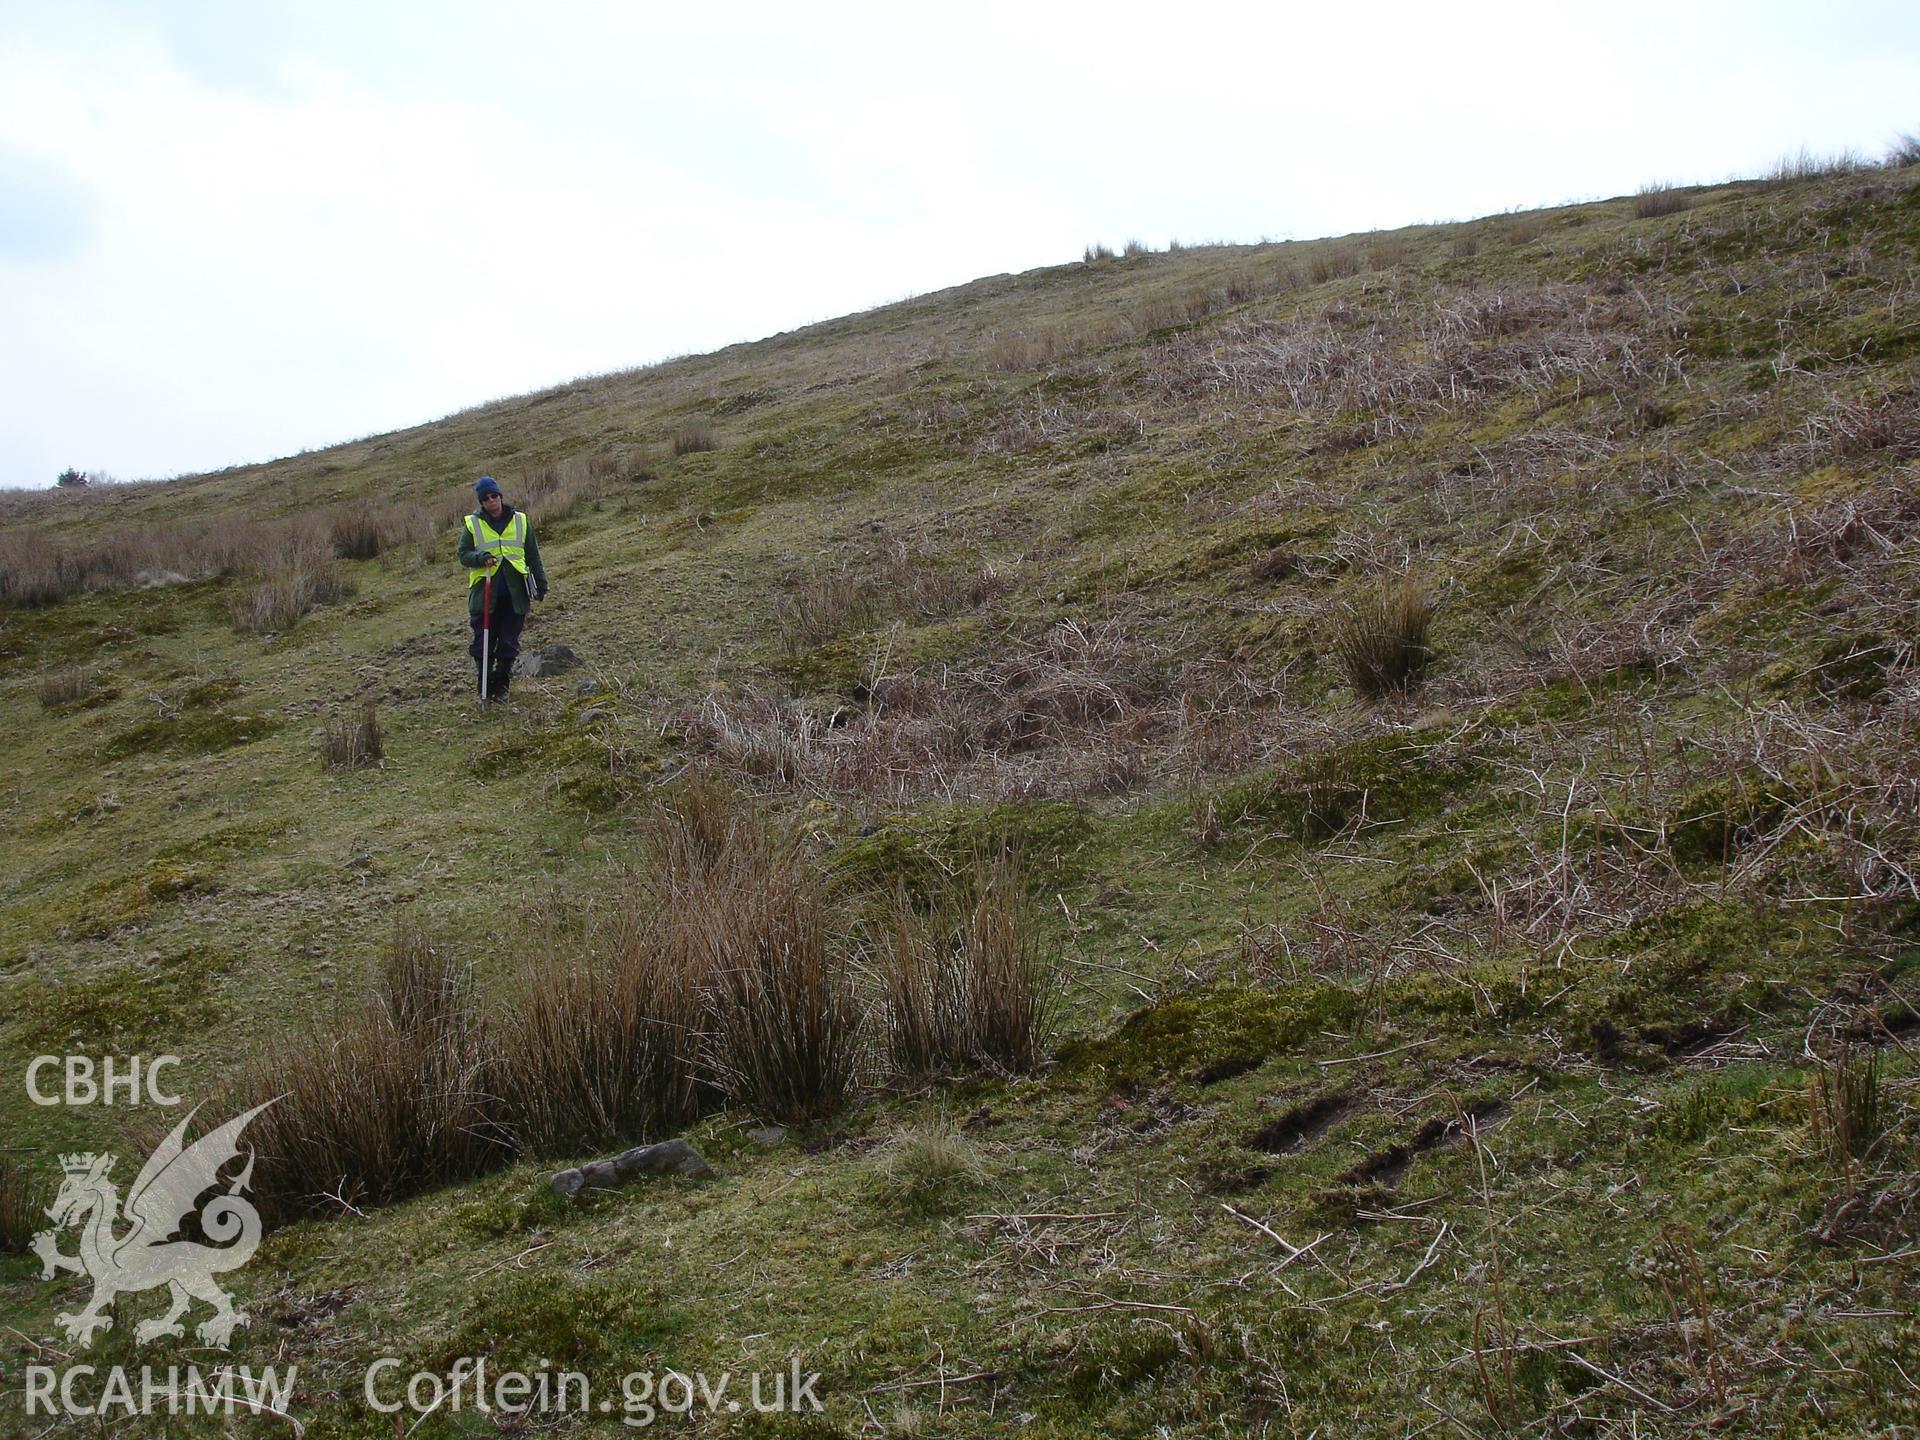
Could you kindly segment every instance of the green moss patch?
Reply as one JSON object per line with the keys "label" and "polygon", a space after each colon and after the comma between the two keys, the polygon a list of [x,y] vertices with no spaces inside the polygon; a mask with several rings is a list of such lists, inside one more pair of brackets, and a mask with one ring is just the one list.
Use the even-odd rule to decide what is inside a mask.
{"label": "green moss patch", "polygon": [[1062,1078],[1094,1080],[1110,1088],[1156,1083],[1211,1074],[1225,1068],[1299,1051],[1321,1030],[1336,1030],[1347,1023],[1359,1008],[1359,997],[1332,985],[1303,985],[1280,990],[1215,987],[1168,999],[1134,1012],[1110,1036],[1068,1043],[1059,1053]]}
{"label": "green moss patch", "polygon": [[462,1304],[462,1320],[443,1341],[419,1351],[420,1368],[442,1373],[458,1358],[486,1355],[497,1369],[538,1374],[544,1366],[569,1368],[607,1377],[649,1367],[639,1362],[654,1354],[681,1328],[674,1304],[661,1291],[624,1279],[549,1272],[535,1275],[506,1275],[483,1286]]}
{"label": "green moss patch", "polygon": [[268,713],[231,711],[216,705],[184,708],[178,712],[145,720],[110,737],[102,748],[105,755],[116,759],[151,754],[198,755],[218,753],[256,742],[277,732],[282,726],[278,718]]}
{"label": "green moss patch", "polygon": [[1488,767],[1478,756],[1441,746],[1436,736],[1394,734],[1352,741],[1226,789],[1216,805],[1223,820],[1257,824],[1308,845],[1336,836],[1362,817],[1375,824],[1415,820],[1470,797]]}
{"label": "green moss patch", "polygon": [[157,1042],[176,1044],[217,1023],[224,1012],[213,990],[214,981],[232,967],[232,956],[198,946],[137,964],[122,965],[57,980],[42,976],[21,977],[9,983],[11,1008],[18,1017],[23,1041],[39,1049],[60,1047],[126,1053]]}
{"label": "green moss patch", "polygon": [[955,805],[935,807],[893,820],[842,848],[832,859],[836,879],[846,887],[888,890],[900,884],[925,899],[971,868],[976,857],[1010,851],[1022,862],[1031,883],[1058,883],[1083,871],[1082,853],[1093,836],[1091,811],[1077,803],[1048,801],[983,806]]}

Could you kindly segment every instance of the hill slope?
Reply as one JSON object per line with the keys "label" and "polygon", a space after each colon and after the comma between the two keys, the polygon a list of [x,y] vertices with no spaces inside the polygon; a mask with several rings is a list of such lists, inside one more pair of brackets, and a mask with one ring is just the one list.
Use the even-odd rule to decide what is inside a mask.
{"label": "hill slope", "polygon": [[[0,910],[0,1055],[175,1053],[188,1102],[230,1097],[243,1069],[352,1008],[402,921],[469,953],[488,1004],[580,954],[631,878],[653,807],[690,762],[761,795],[852,894],[961,867],[980,841],[1015,841],[1061,987],[1056,1047],[1037,1074],[913,1086],[883,1073],[838,1117],[778,1138],[740,1106],[710,1112],[688,1130],[722,1174],[560,1205],[528,1164],[379,1209],[346,1192],[271,1236],[233,1286],[254,1317],[235,1358],[300,1365],[295,1410],[313,1434],[392,1434],[361,1389],[376,1356],[443,1374],[458,1356],[579,1368],[610,1396],[626,1371],[820,1371],[824,1417],[671,1417],[703,1433],[1126,1434],[1870,1432],[1920,1424],[1920,1136],[1916,1136],[1916,467],[1920,452],[1920,176],[1913,169],[1690,193],[1678,214],[1628,200],[1304,245],[1182,249],[996,278],[713,355],[576,383],[290,460],[162,485],[10,502],[8,564],[175,536],[179,576],[0,611],[0,711],[15,741]],[[519,684],[505,711],[474,707],[450,517],[483,469],[527,495],[556,591],[527,634],[580,652],[581,671]],[[1433,603],[1432,666],[1407,693],[1364,702],[1338,652],[1350,616],[1407,579]],[[378,558],[334,562],[351,591],[273,629],[244,628],[277,550],[315,566],[302,527],[345,506],[388,531]],[[53,1152],[154,1139],[122,1109],[35,1106],[14,1080],[0,1091],[7,1143],[51,1176]],[[9,1390],[85,1291],[0,1257]],[[325,770],[316,737],[375,699],[387,733],[382,768]],[[133,1299],[101,1354],[211,1360],[197,1345],[132,1346]],[[445,1409],[415,1433],[469,1433],[500,1419]],[[187,538],[228,526],[228,560]],[[9,1394],[0,1426],[40,1432]]]}

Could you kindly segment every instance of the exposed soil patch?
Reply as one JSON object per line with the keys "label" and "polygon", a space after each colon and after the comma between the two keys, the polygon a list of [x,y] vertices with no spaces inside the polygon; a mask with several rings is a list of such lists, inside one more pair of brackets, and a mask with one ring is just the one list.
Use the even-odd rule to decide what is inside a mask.
{"label": "exposed soil patch", "polygon": [[1885,1033],[1897,1036],[1908,1034],[1920,1026],[1920,1012],[1903,1004],[1882,1013],[1879,1018],[1879,1028],[1883,1028]]}
{"label": "exposed soil patch", "polygon": [[1843,1032],[1851,1040],[1876,1046],[1887,1043],[1889,1039],[1899,1041],[1920,1027],[1920,1012],[1902,1002],[1896,1002],[1871,1013],[1863,1014]]}
{"label": "exposed soil patch", "polygon": [[1276,1155],[1290,1153],[1309,1140],[1316,1138],[1352,1111],[1355,1104],[1353,1097],[1342,1093],[1329,1093],[1294,1106],[1275,1120],[1258,1131],[1245,1142],[1249,1148]]}
{"label": "exposed soil patch", "polygon": [[1102,1107],[1103,1118],[1125,1130],[1137,1135],[1154,1134],[1190,1120],[1200,1113],[1198,1108],[1183,1103],[1164,1093],[1153,1091],[1144,1091],[1108,1097]]}
{"label": "exposed soil patch", "polygon": [[1238,1056],[1218,1060],[1199,1070],[1193,1077],[1195,1084],[1204,1087],[1214,1085],[1250,1072],[1264,1063],[1265,1056]]}
{"label": "exposed soil patch", "polygon": [[[1432,1117],[1407,1141],[1371,1155],[1339,1177],[1340,1183],[1355,1186],[1373,1184],[1389,1187],[1396,1185],[1415,1157],[1458,1140],[1464,1132],[1461,1117]],[[1466,1108],[1466,1118],[1479,1130],[1485,1130],[1504,1115],[1505,1107],[1498,1102],[1482,1101]]]}
{"label": "exposed soil patch", "polygon": [[1640,1033],[1641,1038],[1649,1044],[1657,1045],[1666,1055],[1677,1057],[1693,1055],[1725,1039],[1734,1032],[1727,1029],[1713,1026],[1703,1021],[1693,1021],[1675,1025],[1656,1025],[1643,1028]]}
{"label": "exposed soil patch", "polygon": [[314,1295],[292,1298],[273,1315],[276,1323],[287,1330],[316,1330],[360,1298],[358,1289],[347,1288]]}

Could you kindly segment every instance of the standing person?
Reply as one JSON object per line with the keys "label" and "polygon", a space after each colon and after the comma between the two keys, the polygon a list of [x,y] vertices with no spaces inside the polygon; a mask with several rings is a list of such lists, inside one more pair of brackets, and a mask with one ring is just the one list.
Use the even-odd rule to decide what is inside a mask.
{"label": "standing person", "polygon": [[[464,518],[458,553],[461,564],[469,570],[469,617],[474,636],[470,649],[477,667],[482,663],[482,623],[489,630],[490,673],[482,679],[489,700],[506,700],[522,631],[531,600],[544,600],[549,587],[536,542],[526,516],[505,502],[499,484],[490,476],[483,476],[474,485],[480,508]],[[483,617],[483,596],[489,592],[484,582],[491,575],[492,615]]]}

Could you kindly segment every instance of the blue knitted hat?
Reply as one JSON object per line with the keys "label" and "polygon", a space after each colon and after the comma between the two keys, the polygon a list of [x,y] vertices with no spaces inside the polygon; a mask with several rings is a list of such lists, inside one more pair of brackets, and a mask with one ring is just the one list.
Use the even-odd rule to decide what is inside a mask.
{"label": "blue knitted hat", "polygon": [[489,495],[501,495],[501,488],[495,479],[490,476],[482,476],[475,484],[476,497],[483,498]]}

